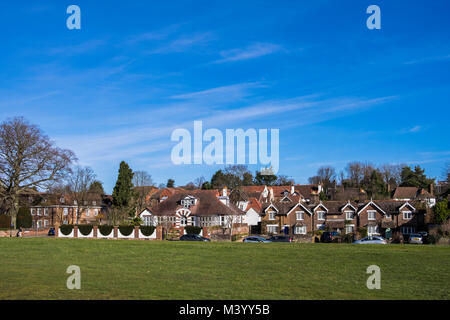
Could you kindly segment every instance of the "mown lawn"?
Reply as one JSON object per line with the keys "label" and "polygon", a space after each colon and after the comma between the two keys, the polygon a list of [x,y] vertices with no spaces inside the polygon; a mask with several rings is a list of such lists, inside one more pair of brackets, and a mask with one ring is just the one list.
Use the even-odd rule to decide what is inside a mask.
{"label": "mown lawn", "polygon": [[[119,240],[107,240],[24,238],[0,238],[0,299],[450,299],[450,246],[315,244],[274,243],[266,244],[240,243],[204,243]],[[381,268],[381,290],[369,290],[366,286],[366,268],[373,263]],[[69,265],[78,265],[81,269],[81,290],[69,290],[66,286],[67,275],[66,270]]]}

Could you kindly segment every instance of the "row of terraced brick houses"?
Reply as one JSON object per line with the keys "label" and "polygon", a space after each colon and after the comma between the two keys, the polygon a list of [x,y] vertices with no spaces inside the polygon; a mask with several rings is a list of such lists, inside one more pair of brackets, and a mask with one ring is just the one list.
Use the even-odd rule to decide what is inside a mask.
{"label": "row of terraced brick houses", "polygon": [[[186,190],[179,188],[152,189],[148,196],[148,207],[137,213],[146,225],[161,225],[167,228],[180,228],[188,226],[212,227],[217,226],[230,227],[230,223],[248,227],[248,232],[254,234],[284,234],[300,237],[317,230],[329,230],[344,233],[354,233],[360,227],[367,228],[368,234],[384,234],[387,229],[407,234],[426,229],[425,217],[427,212],[420,208],[429,203],[429,199],[414,198],[414,194],[424,195],[416,190],[410,190],[411,195],[403,194],[400,200],[398,194],[394,200],[373,200],[319,201],[319,195],[322,190],[320,185],[296,185],[294,186],[256,186],[240,187],[229,191],[226,187],[221,190]],[[81,224],[94,223],[101,224],[106,222],[107,212],[111,202],[111,196],[91,194],[82,205],[67,195],[40,194],[29,198],[29,205],[33,219],[33,228],[47,228],[57,224],[77,223]]]}
{"label": "row of terraced brick houses", "polygon": [[307,186],[278,186],[274,187],[262,186],[241,187],[230,192],[225,187],[221,192],[214,190],[198,190],[192,191],[178,190],[153,206],[143,210],[139,215],[146,225],[161,225],[179,228],[190,225],[203,227],[218,226],[228,226],[230,221],[237,224],[246,224],[250,234],[284,234],[299,238],[317,230],[328,230],[343,233],[355,233],[360,226],[366,228],[369,235],[378,234],[384,235],[386,230],[408,234],[420,231],[425,229],[425,210],[420,210],[421,205],[418,200],[387,200],[343,201],[320,201],[319,196],[321,189],[320,185],[309,185]]}

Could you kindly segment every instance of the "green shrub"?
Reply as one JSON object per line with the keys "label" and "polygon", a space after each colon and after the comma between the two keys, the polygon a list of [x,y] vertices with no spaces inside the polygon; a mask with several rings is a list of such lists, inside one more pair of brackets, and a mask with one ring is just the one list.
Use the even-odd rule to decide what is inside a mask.
{"label": "green shrub", "polygon": [[123,226],[119,226],[120,233],[124,236],[128,236],[131,235],[131,234],[134,230],[134,226],[129,226],[131,225],[126,226],[122,225]]}
{"label": "green shrub", "polygon": [[31,228],[32,226],[32,217],[30,211],[30,209],[25,207],[21,207],[18,212],[16,223],[17,227],[27,228]]}
{"label": "green shrub", "polygon": [[434,233],[436,234],[429,234],[428,237],[428,242],[431,244],[435,244],[439,242],[439,241],[442,237],[442,235],[438,233]]}
{"label": "green shrub", "polygon": [[114,227],[109,225],[102,225],[98,227],[98,231],[100,231],[101,235],[105,236],[109,236]]}
{"label": "green shrub", "polygon": [[352,243],[354,238],[354,234],[352,233],[347,233],[349,234],[344,234],[340,236],[341,238],[342,243]]}
{"label": "green shrub", "polygon": [[358,229],[357,229],[360,236],[360,238],[368,237],[367,236],[367,228],[363,227],[358,227]]}
{"label": "green shrub", "polygon": [[201,230],[202,230],[202,228],[198,226],[186,226],[185,229],[186,233],[189,234],[200,234]]}
{"label": "green shrub", "polygon": [[91,225],[77,225],[79,231],[82,235],[86,236],[90,234],[93,228],[93,226]]}
{"label": "green shrub", "polygon": [[73,226],[74,225],[64,224],[60,226],[60,231],[62,234],[67,236],[68,235],[72,232],[73,228]]}
{"label": "green shrub", "polygon": [[5,214],[0,214],[0,228],[9,229],[11,226],[11,218]]}
{"label": "green shrub", "polygon": [[153,226],[140,226],[140,229],[143,235],[146,236],[150,236],[154,233],[155,227]]}

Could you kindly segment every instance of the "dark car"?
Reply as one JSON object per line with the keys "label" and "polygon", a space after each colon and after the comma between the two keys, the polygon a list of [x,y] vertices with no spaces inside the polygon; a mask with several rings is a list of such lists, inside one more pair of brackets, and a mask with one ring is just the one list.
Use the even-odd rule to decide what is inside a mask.
{"label": "dark car", "polygon": [[248,236],[243,239],[243,242],[256,243],[268,243],[273,242],[269,239],[268,239],[258,236]]}
{"label": "dark car", "polygon": [[48,232],[48,236],[55,236],[55,228],[51,227],[53,228],[50,228]]}
{"label": "dark car", "polygon": [[273,242],[292,242],[292,237],[279,235],[275,235],[277,236],[273,236],[270,238],[268,239],[271,240]]}
{"label": "dark car", "polygon": [[182,241],[211,241],[210,239],[206,238],[203,237],[197,234],[186,234],[182,236],[181,236],[179,240]]}
{"label": "dark car", "polygon": [[339,237],[339,233],[337,232],[323,232],[322,236],[321,234],[320,242],[328,243],[332,242]]}

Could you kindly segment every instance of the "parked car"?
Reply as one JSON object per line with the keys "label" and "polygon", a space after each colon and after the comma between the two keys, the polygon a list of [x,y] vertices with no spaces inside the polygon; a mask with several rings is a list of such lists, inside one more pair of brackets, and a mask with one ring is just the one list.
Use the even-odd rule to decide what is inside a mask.
{"label": "parked car", "polygon": [[356,244],[387,244],[387,242],[383,237],[379,236],[370,236],[357,240],[352,243]]}
{"label": "parked car", "polygon": [[243,242],[263,243],[268,243],[272,242],[272,240],[257,236],[248,236],[243,239]]}
{"label": "parked car", "polygon": [[182,241],[204,241],[208,242],[211,241],[210,239],[203,237],[197,234],[186,234],[182,236],[181,236],[179,240]]}
{"label": "parked car", "polygon": [[293,238],[288,236],[278,235],[274,236],[268,239],[271,240],[273,242],[292,242],[293,240]]}
{"label": "parked car", "polygon": [[408,243],[413,244],[421,244],[425,243],[423,241],[423,236],[420,234],[410,234]]}
{"label": "parked car", "polygon": [[51,227],[48,232],[48,236],[55,236],[55,228]]}
{"label": "parked car", "polygon": [[321,242],[329,243],[336,239],[339,235],[339,233],[337,232],[331,232],[325,231],[327,232],[323,232],[321,236],[320,241]]}

